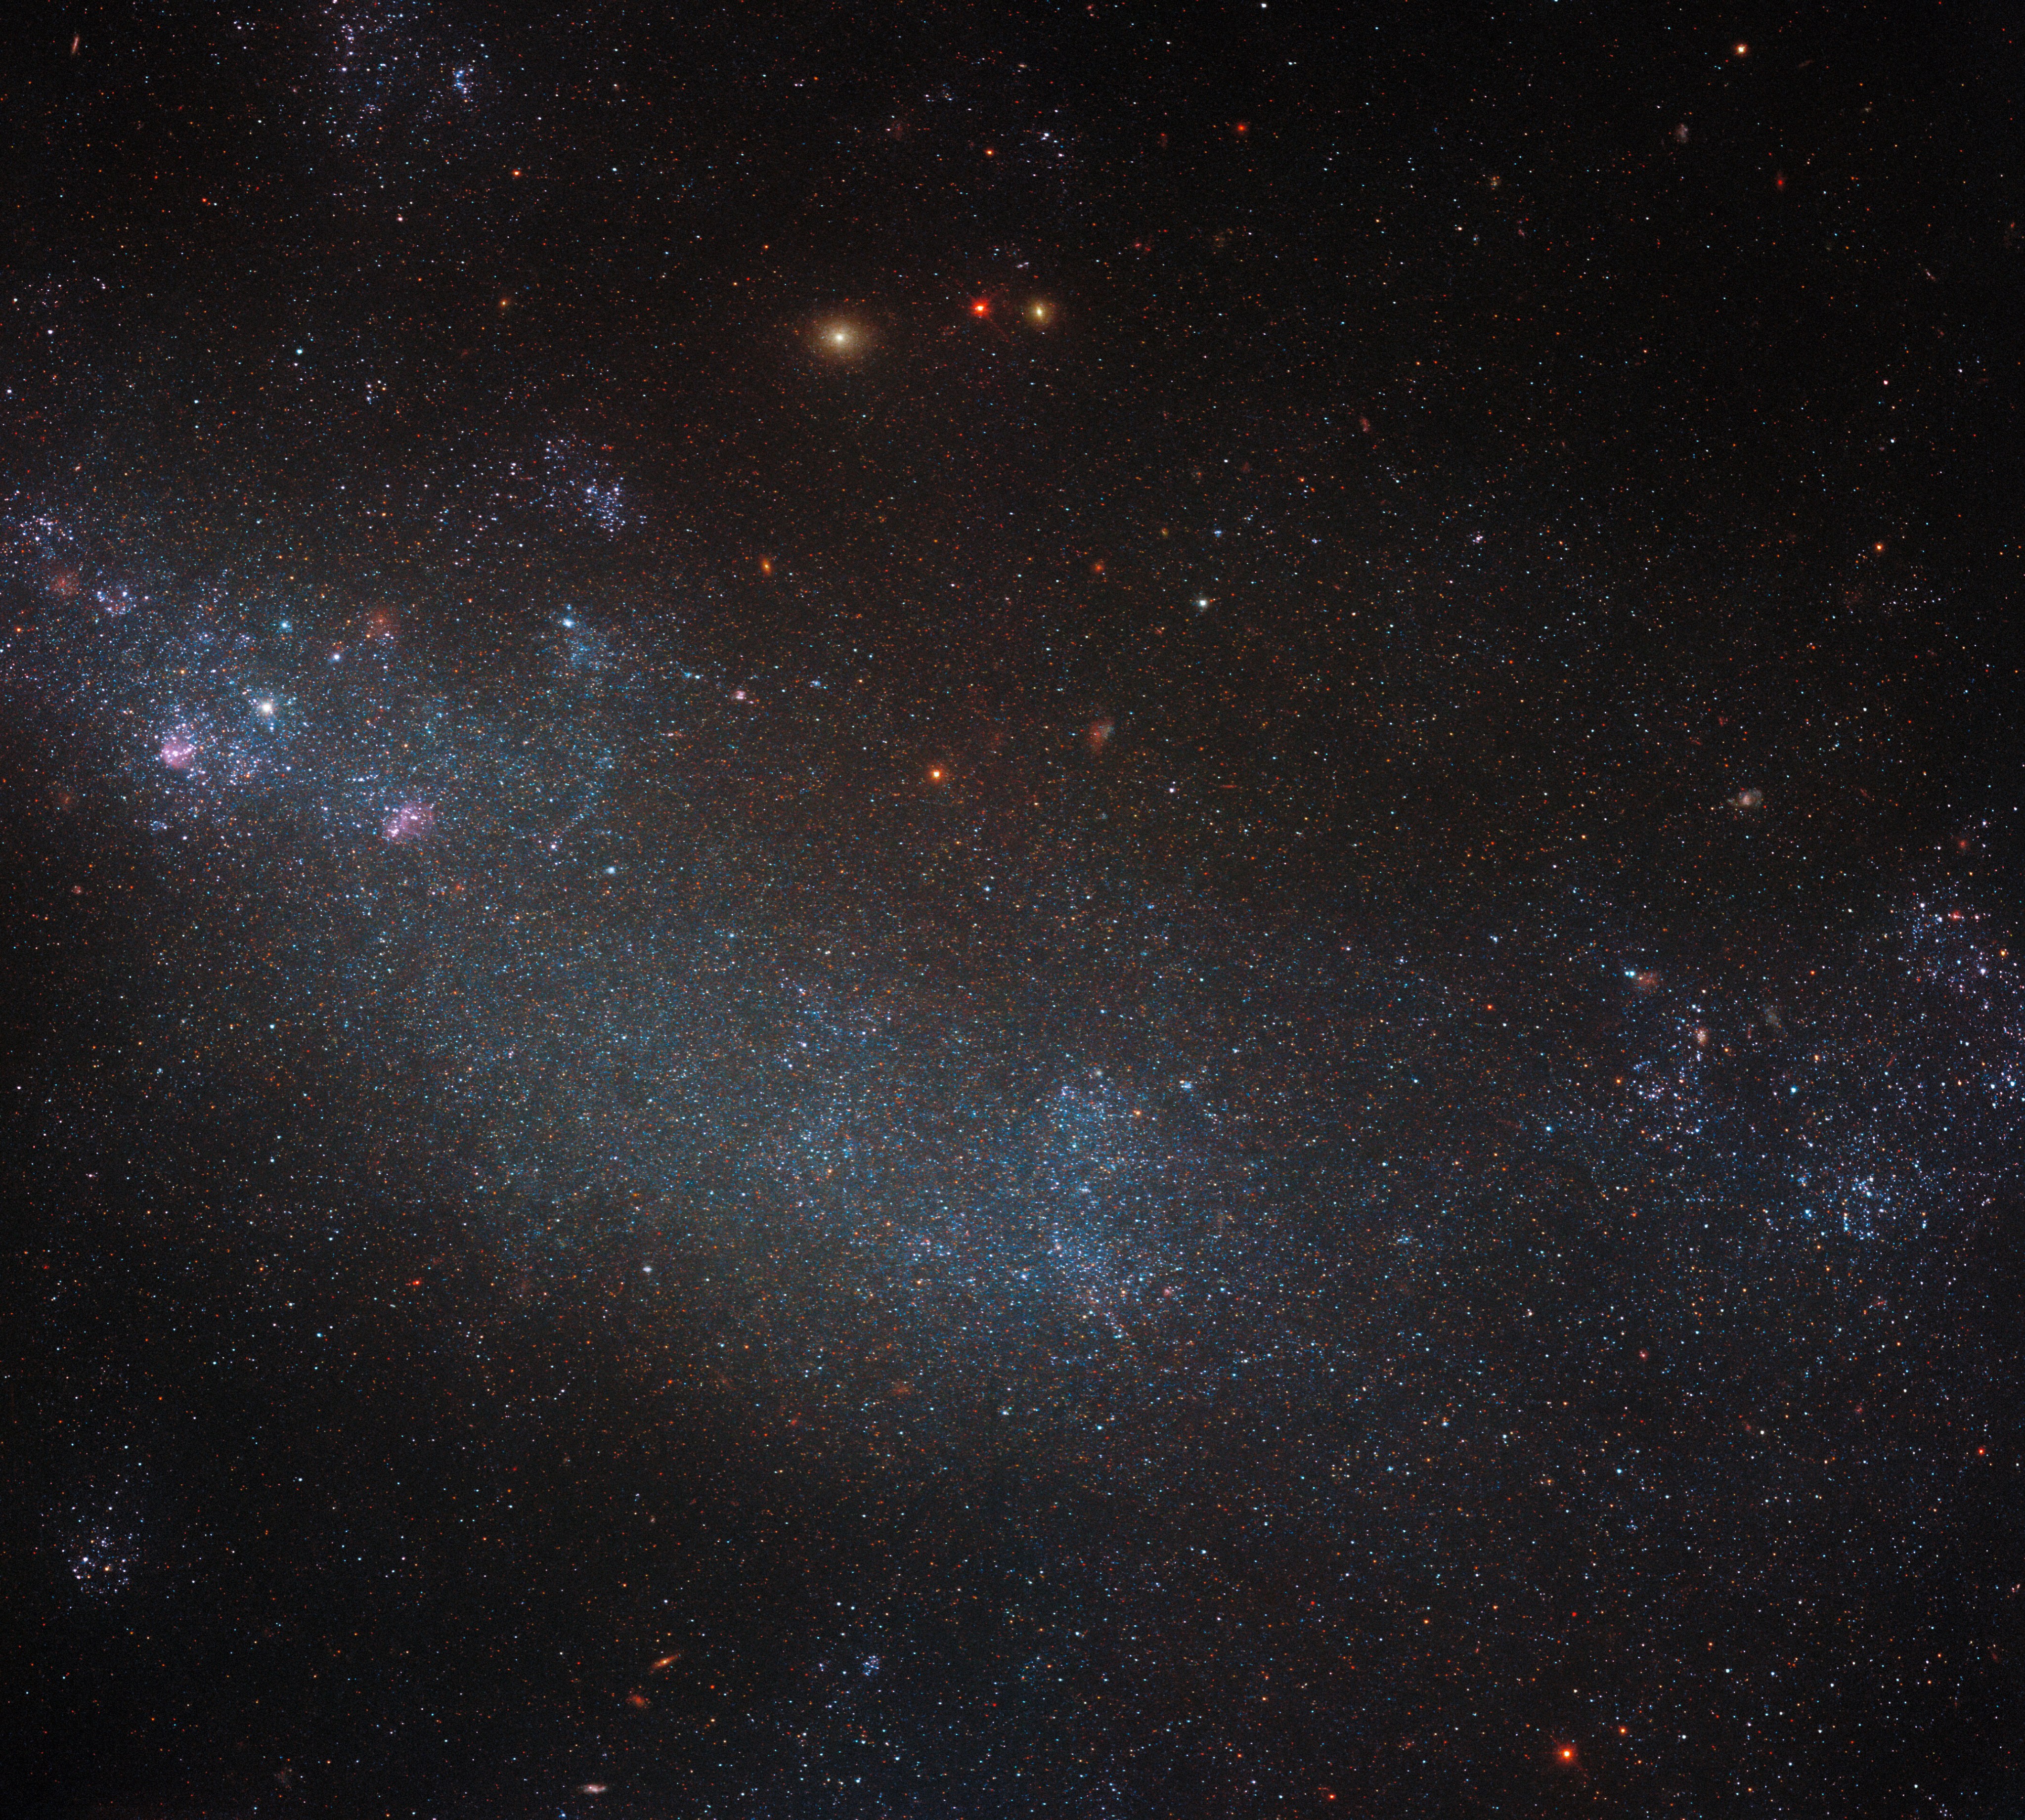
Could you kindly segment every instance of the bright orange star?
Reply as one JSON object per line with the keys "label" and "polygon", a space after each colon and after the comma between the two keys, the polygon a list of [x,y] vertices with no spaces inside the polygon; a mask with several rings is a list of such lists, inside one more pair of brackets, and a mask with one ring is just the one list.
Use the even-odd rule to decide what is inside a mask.
{"label": "bright orange star", "polygon": [[989,316],[990,306],[988,299],[980,298],[973,301],[971,306],[971,312],[975,317],[983,318]]}

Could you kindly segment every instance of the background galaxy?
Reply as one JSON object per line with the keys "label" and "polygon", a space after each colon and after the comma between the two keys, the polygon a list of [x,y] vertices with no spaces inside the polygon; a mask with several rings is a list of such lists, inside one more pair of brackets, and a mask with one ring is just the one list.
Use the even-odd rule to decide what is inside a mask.
{"label": "background galaxy", "polygon": [[0,373],[0,838],[5,895],[0,1807],[35,1815],[836,1816],[1962,1815],[2025,1812],[2025,929],[2019,922],[2020,36],[2008,8],[1268,6],[198,4],[44,8],[8,28]]}

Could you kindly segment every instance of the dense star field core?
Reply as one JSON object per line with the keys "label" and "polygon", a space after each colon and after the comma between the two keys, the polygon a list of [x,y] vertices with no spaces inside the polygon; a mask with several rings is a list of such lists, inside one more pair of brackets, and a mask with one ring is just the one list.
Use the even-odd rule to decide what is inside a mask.
{"label": "dense star field core", "polygon": [[1961,1816],[2024,1803],[2025,960],[2019,788],[2019,38],[1994,8],[1715,15],[1615,6],[894,8],[190,7],[171,0],[13,27],[0,372],[0,772],[6,899],[0,1808],[29,1815],[857,1816]]}

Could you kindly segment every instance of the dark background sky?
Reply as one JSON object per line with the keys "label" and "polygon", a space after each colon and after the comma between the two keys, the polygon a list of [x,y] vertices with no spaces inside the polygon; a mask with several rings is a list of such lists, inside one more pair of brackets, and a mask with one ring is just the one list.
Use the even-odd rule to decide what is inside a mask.
{"label": "dark background sky", "polygon": [[2020,1806],[2019,917],[2020,40],[2005,7],[1320,6],[495,7],[335,5],[35,9],[7,28],[0,330],[0,829],[6,899],[0,1807],[35,1814],[1963,1814]]}

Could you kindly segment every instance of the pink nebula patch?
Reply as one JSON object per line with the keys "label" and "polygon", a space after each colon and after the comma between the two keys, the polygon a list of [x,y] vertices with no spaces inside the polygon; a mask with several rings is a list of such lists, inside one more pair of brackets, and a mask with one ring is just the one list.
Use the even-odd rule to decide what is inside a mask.
{"label": "pink nebula patch", "polygon": [[389,842],[402,844],[415,844],[426,839],[433,830],[436,814],[433,804],[419,802],[408,802],[395,810],[383,823],[382,833]]}
{"label": "pink nebula patch", "polygon": [[197,756],[197,748],[193,739],[186,733],[174,732],[164,736],[160,748],[160,756],[162,763],[169,768],[179,772],[188,770],[194,762]]}

